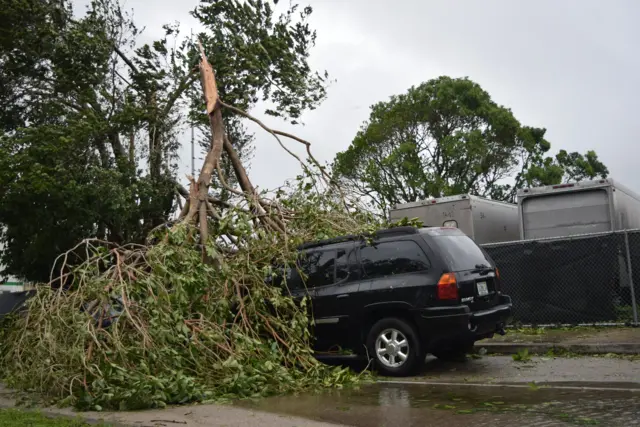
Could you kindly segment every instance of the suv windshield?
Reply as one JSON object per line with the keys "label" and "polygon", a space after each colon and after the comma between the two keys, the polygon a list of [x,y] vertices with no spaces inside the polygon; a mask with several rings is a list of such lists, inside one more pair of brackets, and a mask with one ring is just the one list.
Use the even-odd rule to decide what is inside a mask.
{"label": "suv windshield", "polygon": [[437,248],[441,252],[452,271],[461,271],[470,270],[483,267],[491,267],[492,263],[490,259],[480,247],[471,239],[459,230],[448,230],[442,229],[440,230],[429,230],[424,233],[431,236],[430,241],[434,242]]}

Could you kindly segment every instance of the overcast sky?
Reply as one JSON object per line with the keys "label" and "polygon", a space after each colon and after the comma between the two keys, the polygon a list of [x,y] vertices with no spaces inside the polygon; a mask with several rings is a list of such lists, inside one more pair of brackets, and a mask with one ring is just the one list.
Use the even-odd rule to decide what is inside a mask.
{"label": "overcast sky", "polygon": [[[640,81],[640,60],[638,56],[640,5],[638,1],[539,0],[535,1],[491,0],[414,0],[306,0],[314,9],[310,22],[319,35],[310,60],[314,68],[328,71],[336,82],[329,88],[328,99],[316,110],[303,115],[304,126],[289,126],[266,116],[266,123],[297,134],[313,143],[313,151],[322,162],[330,162],[336,153],[347,148],[360,126],[368,118],[370,105],[405,91],[411,86],[442,75],[471,78],[488,91],[496,103],[510,107],[522,124],[547,128],[547,137],[554,153],[561,148],[571,151],[595,150],[609,169],[612,177],[640,192],[638,156],[633,148],[640,130],[640,97],[637,93]],[[262,188],[272,188],[299,174],[299,168],[267,134],[257,131],[256,150],[250,171],[251,179]],[[147,27],[146,36],[159,36],[162,24],[179,20],[187,33],[196,23],[188,14],[198,0],[128,0],[124,6],[134,9],[137,23]],[[190,170],[189,139],[186,135],[181,153],[182,175]],[[253,113],[263,119],[259,107]]]}

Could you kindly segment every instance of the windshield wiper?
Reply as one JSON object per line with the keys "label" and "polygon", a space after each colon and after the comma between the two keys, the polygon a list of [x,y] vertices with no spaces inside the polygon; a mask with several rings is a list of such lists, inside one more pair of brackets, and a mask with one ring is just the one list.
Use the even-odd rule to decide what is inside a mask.
{"label": "windshield wiper", "polygon": [[472,273],[488,274],[488,273],[493,271],[493,268],[487,265],[482,263],[483,264],[476,264],[474,270],[472,270]]}

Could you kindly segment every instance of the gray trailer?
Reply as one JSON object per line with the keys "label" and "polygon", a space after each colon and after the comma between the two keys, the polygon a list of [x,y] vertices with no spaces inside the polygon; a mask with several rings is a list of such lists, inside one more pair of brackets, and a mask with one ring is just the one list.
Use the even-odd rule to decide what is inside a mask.
{"label": "gray trailer", "polygon": [[[518,191],[519,224],[523,253],[514,252],[502,259],[519,258],[520,267],[513,268],[513,284],[522,292],[509,292],[522,305],[523,310],[533,314],[539,306],[547,314],[554,313],[554,322],[569,323],[578,318],[596,322],[610,321],[617,318],[616,308],[632,306],[635,311],[634,298],[638,287],[632,280],[632,268],[626,261],[631,255],[624,235],[611,233],[620,230],[640,228],[640,196],[611,179],[602,179],[523,189]],[[502,261],[495,249],[491,254],[498,264]],[[510,274],[506,267],[503,271],[503,278]],[[544,271],[544,280],[541,280],[540,271]]]}
{"label": "gray trailer", "polygon": [[467,194],[463,194],[396,205],[389,211],[389,220],[396,221],[406,218],[419,218],[425,226],[443,227],[457,227],[479,244],[519,240],[518,217],[517,205],[513,204],[495,201]]}
{"label": "gray trailer", "polygon": [[570,236],[629,229],[640,228],[640,197],[627,188],[610,179],[597,180],[523,189],[518,191],[518,206],[520,237],[523,240]]}

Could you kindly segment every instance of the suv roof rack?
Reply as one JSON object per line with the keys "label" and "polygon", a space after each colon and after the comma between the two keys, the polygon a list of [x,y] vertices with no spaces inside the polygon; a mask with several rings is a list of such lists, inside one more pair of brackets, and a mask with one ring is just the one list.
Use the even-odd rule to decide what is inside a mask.
{"label": "suv roof rack", "polygon": [[[321,240],[302,244],[297,248],[300,250],[313,248],[333,244],[362,240],[368,236],[362,235],[345,235],[334,238]],[[373,233],[373,238],[381,238],[412,234],[419,234],[418,228],[411,226],[401,226],[399,227],[395,227],[379,230]]]}

